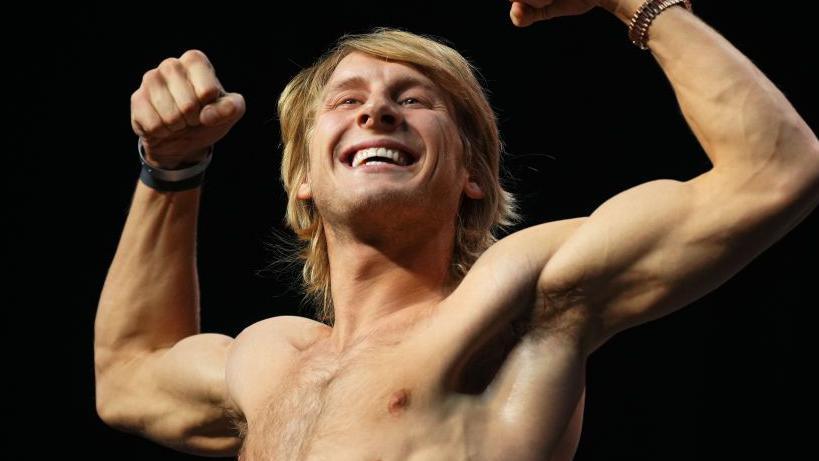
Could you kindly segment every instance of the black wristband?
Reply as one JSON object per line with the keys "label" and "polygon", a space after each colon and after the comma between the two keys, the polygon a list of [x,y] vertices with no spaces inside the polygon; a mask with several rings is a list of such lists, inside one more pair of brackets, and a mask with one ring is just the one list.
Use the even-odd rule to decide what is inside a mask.
{"label": "black wristband", "polygon": [[142,166],[139,179],[146,185],[159,191],[179,191],[193,189],[200,186],[203,181],[206,169],[212,160],[213,146],[211,145],[204,159],[200,162],[180,169],[168,170],[152,166],[146,161],[143,151],[142,139],[138,138],[138,152]]}
{"label": "black wristband", "polygon": [[143,163],[139,178],[145,185],[159,191],[179,191],[193,189],[200,186],[203,182],[205,171],[202,172],[192,177],[179,181],[164,181],[151,175],[149,168],[146,164]]}

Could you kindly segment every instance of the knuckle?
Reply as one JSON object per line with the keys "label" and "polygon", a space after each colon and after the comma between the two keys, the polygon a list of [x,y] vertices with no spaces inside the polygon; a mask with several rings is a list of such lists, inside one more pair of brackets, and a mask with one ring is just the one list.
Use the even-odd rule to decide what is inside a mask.
{"label": "knuckle", "polygon": [[164,118],[165,125],[169,127],[179,127],[180,125],[184,126],[186,124],[181,112],[177,112]]}
{"label": "knuckle", "polygon": [[150,109],[151,104],[143,94],[142,92],[138,94],[132,95],[130,107],[131,113],[134,118],[139,119],[143,118],[147,118],[147,114]]}
{"label": "knuckle", "polygon": [[198,104],[192,101],[188,101],[190,102],[181,103],[179,107],[180,111],[186,115],[195,115],[198,111]]}
{"label": "knuckle", "polygon": [[154,83],[159,82],[162,78],[157,68],[153,68],[155,69],[151,69],[144,73],[142,81],[145,83]]}
{"label": "knuckle", "polygon": [[131,124],[131,125],[134,131],[140,134],[144,131],[141,126],[141,125],[132,113],[130,120]]}
{"label": "knuckle", "polygon": [[137,121],[142,127],[146,135],[150,137],[154,137],[160,134],[164,129],[164,127],[160,121],[156,120],[148,120],[150,121],[141,122]]}
{"label": "knuckle", "polygon": [[188,120],[185,114],[181,112],[177,112],[166,121],[165,126],[172,131],[179,131],[188,128]]}
{"label": "knuckle", "polygon": [[185,52],[179,59],[183,61],[189,63],[204,63],[210,66],[210,62],[205,53],[197,49],[192,49]]}
{"label": "knuckle", "polygon": [[199,96],[200,100],[209,102],[213,100],[222,95],[222,90],[217,86],[212,84],[208,84],[203,87]]}
{"label": "knuckle", "polygon": [[176,72],[178,70],[182,67],[181,63],[175,58],[167,58],[162,61],[158,67],[159,71],[166,75]]}

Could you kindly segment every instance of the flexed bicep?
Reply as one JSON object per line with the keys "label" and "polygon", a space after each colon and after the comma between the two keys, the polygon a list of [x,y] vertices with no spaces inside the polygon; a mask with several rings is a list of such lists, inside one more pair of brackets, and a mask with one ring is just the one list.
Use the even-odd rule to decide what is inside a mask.
{"label": "flexed bicep", "polygon": [[236,340],[228,336],[212,333],[202,333],[185,338],[172,346],[141,354],[108,369],[97,381],[98,411],[102,420],[112,427],[126,432],[138,434],[154,442],[182,452],[204,456],[234,456],[241,445],[241,436],[234,424],[236,418],[241,412],[228,392],[225,375],[226,360]]}
{"label": "flexed bicep", "polygon": [[586,309],[596,328],[588,328],[590,351],[618,332],[668,314],[696,300],[721,285],[798,223],[812,207],[807,198],[790,192],[780,185],[787,182],[786,178],[759,178],[755,184],[737,180],[731,174],[715,169],[686,182],[666,179],[652,181],[624,191],[602,204],[564,244],[546,264],[538,280],[538,287],[548,309]]}

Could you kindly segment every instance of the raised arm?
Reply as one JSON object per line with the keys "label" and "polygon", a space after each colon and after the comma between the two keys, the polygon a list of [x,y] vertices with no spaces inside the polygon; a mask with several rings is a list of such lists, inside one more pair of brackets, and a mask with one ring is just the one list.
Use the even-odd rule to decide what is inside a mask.
{"label": "raised arm", "polygon": [[[713,169],[686,182],[661,179],[631,188],[606,201],[586,220],[544,265],[538,284],[547,309],[584,308],[590,316],[587,334],[591,351],[619,331],[665,315],[684,306],[717,288],[806,217],[819,204],[819,143],[815,135],[783,95],[750,60],[695,15],[680,6],[672,6],[656,17],[649,30],[648,47],[671,83],[688,124],[712,162]],[[644,0],[604,0],[602,5],[626,23]],[[545,1],[545,11],[531,16],[550,17],[549,10],[572,0]]]}
{"label": "raised arm", "polygon": [[[518,279],[534,300],[533,327],[501,369],[485,395],[494,442],[487,446],[507,457],[521,446],[545,447],[544,453],[572,452],[574,436],[580,432],[586,360],[589,354],[617,332],[665,315],[688,304],[719,286],[806,217],[819,203],[819,145],[813,133],[772,83],[726,40],[688,11],[675,5],[659,15],[650,28],[648,46],[673,85],[684,114],[714,165],[711,170],[687,182],[660,179],[633,187],[607,200],[588,217],[537,225],[512,234],[488,250],[472,271],[486,271],[485,280]],[[533,5],[513,4],[510,15],[517,26],[525,26],[546,18],[589,11],[585,0],[525,0]],[[608,4],[621,20],[626,20],[642,1]],[[493,285],[483,294],[513,299]],[[469,306],[480,305],[477,296]]]}
{"label": "raised arm", "polygon": [[[225,382],[225,361],[233,341],[231,337],[215,334],[199,334],[199,294],[195,256],[196,226],[201,188],[174,192],[159,192],[138,181],[124,229],[102,291],[96,316],[94,345],[97,411],[103,421],[119,429],[137,433],[163,444],[192,453],[232,454],[238,441],[228,419],[234,408],[227,396]],[[145,74],[142,85],[132,96],[132,125],[136,134],[143,139],[147,161],[160,168],[173,169],[183,163],[196,162],[204,155],[206,147],[223,137],[244,112],[244,101],[238,93],[225,95],[205,55],[192,50],[178,59],[169,59]]]}

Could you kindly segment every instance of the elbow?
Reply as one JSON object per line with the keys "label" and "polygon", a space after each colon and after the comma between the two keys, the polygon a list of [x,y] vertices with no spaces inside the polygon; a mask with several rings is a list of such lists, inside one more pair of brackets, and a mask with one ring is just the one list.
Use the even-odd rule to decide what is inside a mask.
{"label": "elbow", "polygon": [[110,400],[104,400],[100,398],[98,393],[96,400],[96,412],[98,417],[105,425],[118,430],[127,432],[127,428],[122,418],[117,416],[116,407]]}
{"label": "elbow", "polygon": [[114,390],[113,380],[109,371],[109,367],[99,360],[99,352],[95,349],[94,381],[95,401],[96,412],[101,421],[107,425],[112,426],[113,416],[112,405]]}
{"label": "elbow", "polygon": [[96,411],[99,419],[107,426],[118,431],[130,434],[139,435],[144,435],[145,431],[145,419],[132,410],[127,412],[127,406],[123,405],[122,401],[107,399],[109,400],[103,400],[97,397],[96,402]]}
{"label": "elbow", "polygon": [[110,387],[104,385],[105,376],[99,364],[95,362],[95,380],[94,384],[96,413],[100,420],[105,424],[110,426],[111,414],[111,404],[110,406],[111,396]]}
{"label": "elbow", "polygon": [[785,158],[792,167],[788,169],[787,178],[791,185],[790,191],[800,198],[809,197],[815,201],[819,195],[819,140],[806,124],[803,122],[798,124],[799,128],[790,133],[792,141],[789,145],[789,151],[795,153]]}
{"label": "elbow", "polygon": [[819,140],[815,136],[812,144],[813,148],[809,151],[809,167],[812,172],[811,179],[809,186],[810,190],[813,192],[815,200],[819,200]]}
{"label": "elbow", "polygon": [[96,412],[99,419],[106,425],[112,427],[116,427],[117,425],[114,421],[114,416],[111,410],[111,406],[106,402],[102,400],[97,395],[96,402]]}
{"label": "elbow", "polygon": [[127,380],[123,380],[122,377],[110,372],[101,373],[98,368],[95,377],[95,406],[97,415],[104,424],[112,428],[125,432],[133,433],[138,431],[138,425],[139,419],[133,416],[133,412],[125,411],[129,408],[134,408],[134,405],[127,402],[127,392],[124,387]]}
{"label": "elbow", "polygon": [[95,403],[97,416],[104,424],[115,429],[123,431],[127,431],[127,426],[118,410],[115,401],[110,394],[110,391],[103,386],[97,385],[95,391]]}
{"label": "elbow", "polygon": [[744,184],[751,185],[762,194],[774,194],[778,197],[780,205],[816,203],[819,199],[819,142],[815,136],[810,142],[800,142],[798,146],[792,146],[786,150],[781,150],[774,168],[766,168],[766,175],[757,173],[751,176],[745,176]]}
{"label": "elbow", "polygon": [[789,175],[788,180],[792,187],[789,188],[790,198],[802,201],[808,200],[814,208],[819,200],[819,141],[814,136],[813,141],[807,149],[803,157],[803,161],[799,162]]}
{"label": "elbow", "polygon": [[814,142],[812,147],[805,154],[802,161],[798,162],[784,175],[784,179],[780,179],[781,191],[773,205],[779,210],[788,210],[792,217],[789,229],[794,227],[812,213],[819,204],[819,143]]}

